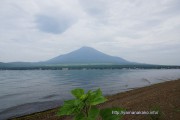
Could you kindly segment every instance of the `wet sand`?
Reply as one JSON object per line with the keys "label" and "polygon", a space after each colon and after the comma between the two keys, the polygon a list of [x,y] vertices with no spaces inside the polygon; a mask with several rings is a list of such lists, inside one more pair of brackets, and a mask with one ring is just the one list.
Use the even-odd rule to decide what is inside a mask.
{"label": "wet sand", "polygon": [[[101,108],[122,107],[126,109],[126,111],[150,111],[152,107],[159,107],[162,113],[160,120],[180,120],[180,79],[178,80],[170,81],[162,83],[160,83],[145,87],[136,89],[129,91],[121,93],[116,94],[111,96],[107,96],[108,100],[108,101],[98,106],[101,110]],[[10,120],[73,120],[71,119],[73,118],[64,116],[65,117],[57,117],[56,114],[59,108],[56,108],[49,110],[32,114],[12,119]],[[141,115],[136,115],[130,114],[132,115],[125,115],[123,116],[123,120],[151,120],[150,116],[149,115],[145,115],[139,114]]]}

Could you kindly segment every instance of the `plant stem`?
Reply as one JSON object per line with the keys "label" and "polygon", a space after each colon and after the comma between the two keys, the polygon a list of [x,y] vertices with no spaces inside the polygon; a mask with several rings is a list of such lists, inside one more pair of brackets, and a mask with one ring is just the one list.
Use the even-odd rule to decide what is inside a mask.
{"label": "plant stem", "polygon": [[88,109],[87,104],[85,108],[86,112],[86,116],[88,117]]}

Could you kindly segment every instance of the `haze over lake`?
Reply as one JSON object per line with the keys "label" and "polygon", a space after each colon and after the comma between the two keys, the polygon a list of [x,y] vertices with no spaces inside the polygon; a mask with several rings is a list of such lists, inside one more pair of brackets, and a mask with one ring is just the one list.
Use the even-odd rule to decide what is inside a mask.
{"label": "haze over lake", "polygon": [[120,70],[27,70],[21,71],[15,70],[17,71],[10,70],[4,71],[0,71],[0,120],[2,120],[10,117],[22,115],[44,110],[55,107],[61,105],[64,100],[72,98],[70,91],[75,88],[79,87],[85,89],[85,90],[101,88],[104,95],[113,94],[129,90],[140,87],[146,86],[157,83],[166,81],[173,80],[180,78],[180,69],[170,69],[166,70],[166,69],[157,70],[153,69],[149,70],[135,70],[122,69]]}

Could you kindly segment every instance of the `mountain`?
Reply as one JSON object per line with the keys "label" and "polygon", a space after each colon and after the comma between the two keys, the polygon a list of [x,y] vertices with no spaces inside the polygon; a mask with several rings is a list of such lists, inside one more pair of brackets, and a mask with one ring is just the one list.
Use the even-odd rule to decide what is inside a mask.
{"label": "mountain", "polygon": [[79,49],[71,52],[67,54],[61,55],[58,56],[49,60],[41,62],[14,62],[4,63],[0,62],[0,69],[13,68],[15,69],[19,67],[29,68],[36,67],[44,67],[48,66],[48,67],[52,66],[67,65],[138,65],[138,63],[132,62],[130,62],[122,58],[108,55],[97,50],[93,48],[89,47],[83,47]]}
{"label": "mountain", "polygon": [[83,47],[79,49],[71,52],[67,54],[61,55],[44,62],[46,64],[121,64],[123,65],[128,64],[132,64],[132,62],[130,62],[122,58],[108,55],[97,50],[93,48],[89,47]]}
{"label": "mountain", "polygon": [[34,62],[14,62],[4,63],[0,62],[0,68],[5,68],[18,67],[31,67],[39,65],[42,65]]}
{"label": "mountain", "polygon": [[97,50],[93,48],[87,47],[83,47],[79,49],[71,52],[67,54],[61,55],[46,61],[40,62],[14,62],[4,63],[0,62],[0,70],[32,70],[37,69],[44,70],[48,69],[55,70],[62,70],[65,68],[63,67],[70,69],[114,69],[121,69],[125,68],[130,69],[163,69],[161,68],[168,69],[180,69],[180,66],[176,66],[158,65],[146,64],[131,62],[119,57],[108,55]]}

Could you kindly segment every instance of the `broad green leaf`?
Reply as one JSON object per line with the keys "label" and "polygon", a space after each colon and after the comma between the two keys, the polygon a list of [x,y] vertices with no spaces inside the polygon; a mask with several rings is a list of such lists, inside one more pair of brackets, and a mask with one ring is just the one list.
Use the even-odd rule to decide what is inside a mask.
{"label": "broad green leaf", "polygon": [[97,96],[102,96],[102,91],[99,89],[101,88],[98,89],[95,91]]}
{"label": "broad green leaf", "polygon": [[57,115],[60,116],[67,115],[71,115],[74,111],[74,109],[72,107],[71,109],[66,107],[61,107],[58,112]]}
{"label": "broad green leaf", "polygon": [[80,98],[82,101],[86,99],[88,96],[87,94],[83,94]]}
{"label": "broad green leaf", "polygon": [[84,90],[79,88],[75,89],[70,92],[78,99],[80,99],[83,94],[84,96]]}
{"label": "broad green leaf", "polygon": [[99,89],[95,91],[90,91],[86,94],[88,94],[88,103],[91,105],[96,105],[104,102],[108,100],[103,96],[102,97],[102,93],[100,89]]}
{"label": "broad green leaf", "polygon": [[88,97],[89,96],[94,92],[91,90],[89,90],[87,93]]}
{"label": "broad green leaf", "polygon": [[83,114],[82,112],[78,114],[75,116],[75,120],[96,120],[97,116],[98,118],[99,112],[100,110],[94,107],[90,109],[88,113],[88,117]]}
{"label": "broad green leaf", "polygon": [[93,120],[97,120],[96,119],[99,114],[99,112],[100,110],[95,107],[93,107],[89,110],[88,114],[88,118]]}
{"label": "broad green leaf", "polygon": [[101,96],[102,94],[101,90],[99,89],[101,88],[98,89],[94,91],[89,90],[88,93],[88,94],[92,96],[96,95],[97,96]]}
{"label": "broad green leaf", "polygon": [[82,113],[77,114],[74,119],[75,120],[86,120],[86,119],[85,115],[81,112]]}
{"label": "broad green leaf", "polygon": [[[103,120],[120,120],[123,116],[123,114],[121,114],[122,113],[120,112],[125,110],[121,108],[105,108],[107,109],[102,109],[100,112],[100,114]],[[114,114],[111,112],[116,111],[120,114],[115,114]]]}
{"label": "broad green leaf", "polygon": [[102,96],[100,97],[96,97],[89,103],[92,105],[97,105],[101,103],[103,103],[108,100]]}
{"label": "broad green leaf", "polygon": [[68,115],[72,115],[77,114],[82,110],[84,103],[77,99],[73,100],[69,100],[64,102],[64,104],[59,110],[57,114],[59,115],[57,116]]}

